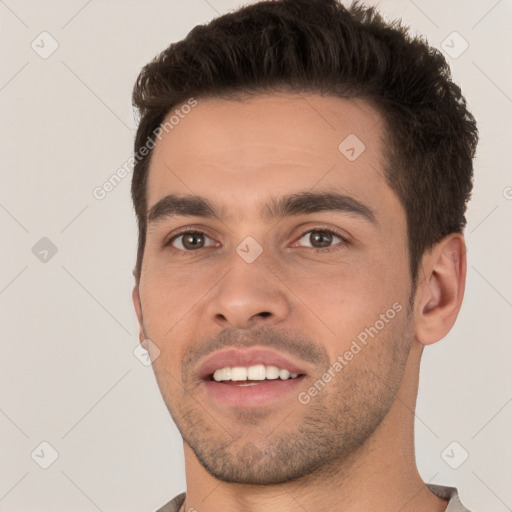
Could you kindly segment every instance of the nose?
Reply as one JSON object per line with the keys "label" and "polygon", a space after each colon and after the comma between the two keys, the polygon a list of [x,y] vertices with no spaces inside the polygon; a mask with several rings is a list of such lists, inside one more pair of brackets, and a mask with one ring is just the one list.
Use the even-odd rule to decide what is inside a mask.
{"label": "nose", "polygon": [[220,281],[211,296],[207,309],[208,318],[223,327],[250,328],[259,325],[273,325],[285,320],[289,313],[290,306],[286,292],[287,288],[275,272],[269,269],[262,258],[250,263],[246,262],[235,253],[231,268]]}

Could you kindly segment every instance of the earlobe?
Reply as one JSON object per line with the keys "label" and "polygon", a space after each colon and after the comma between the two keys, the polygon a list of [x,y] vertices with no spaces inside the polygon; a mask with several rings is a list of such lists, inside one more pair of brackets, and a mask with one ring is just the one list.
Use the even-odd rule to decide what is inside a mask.
{"label": "earlobe", "polygon": [[139,341],[142,343],[147,337],[145,333],[145,328],[144,328],[142,308],[140,298],[139,290],[136,284],[132,292],[132,299],[137,317],[139,325]]}
{"label": "earlobe", "polygon": [[466,274],[466,249],[463,234],[454,233],[449,235],[431,249],[423,258],[422,263],[423,275],[428,276],[419,283],[416,295],[415,318],[415,330],[416,338],[421,344],[426,345],[432,344],[445,337],[453,326],[460,310],[464,293]]}

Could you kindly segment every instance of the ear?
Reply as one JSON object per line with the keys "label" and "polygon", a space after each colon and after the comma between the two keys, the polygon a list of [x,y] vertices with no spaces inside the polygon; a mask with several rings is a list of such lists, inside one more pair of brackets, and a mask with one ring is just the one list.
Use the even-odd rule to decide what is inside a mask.
{"label": "ear", "polygon": [[417,288],[414,308],[416,340],[423,345],[431,345],[446,336],[454,324],[460,310],[465,289],[466,271],[466,247],[463,235],[458,233],[452,233],[446,237],[423,256],[420,272],[418,278],[419,283]]}
{"label": "ear", "polygon": [[135,286],[132,292],[132,298],[134,306],[138,320],[139,326],[139,341],[142,343],[147,337],[145,333],[145,330],[143,322],[143,317],[141,304],[139,290],[138,285]]}

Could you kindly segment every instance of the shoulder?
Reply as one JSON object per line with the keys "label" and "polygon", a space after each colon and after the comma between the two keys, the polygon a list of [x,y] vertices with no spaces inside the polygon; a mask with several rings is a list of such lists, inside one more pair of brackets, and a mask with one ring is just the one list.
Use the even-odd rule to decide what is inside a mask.
{"label": "shoulder", "polygon": [[459,498],[457,489],[453,487],[450,487],[432,484],[427,484],[428,489],[433,493],[440,497],[440,498],[448,500],[448,506],[444,512],[470,512],[462,503]]}

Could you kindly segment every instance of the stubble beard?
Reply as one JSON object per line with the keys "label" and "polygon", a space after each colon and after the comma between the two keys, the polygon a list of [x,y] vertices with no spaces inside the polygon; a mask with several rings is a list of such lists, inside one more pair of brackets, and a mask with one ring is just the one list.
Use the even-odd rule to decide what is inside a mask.
{"label": "stubble beard", "polygon": [[[200,403],[185,393],[172,405],[166,400],[167,406],[183,438],[204,468],[216,479],[230,483],[266,485],[289,482],[303,478],[321,477],[347,467],[376,430],[390,409],[400,385],[411,343],[411,331],[404,327],[401,332],[394,332],[390,336],[376,339],[335,376],[331,382],[305,405],[296,400],[293,412],[281,410],[278,414],[282,422],[265,411],[239,410],[229,417],[216,419],[204,409],[209,405]],[[270,418],[277,428],[265,435]],[[317,374],[322,375],[326,368]]]}

